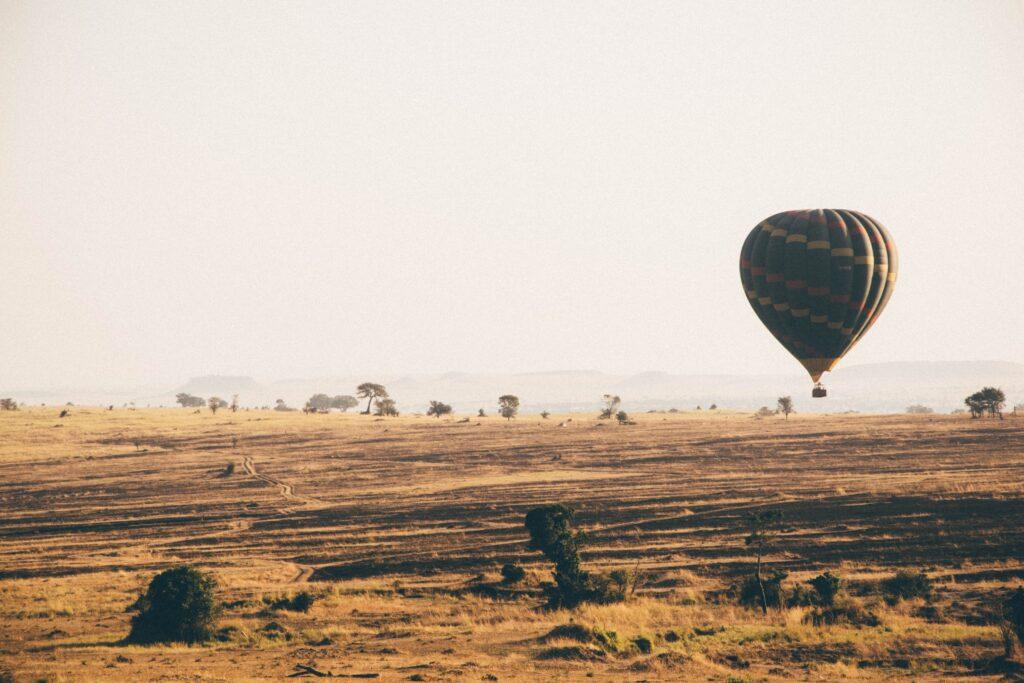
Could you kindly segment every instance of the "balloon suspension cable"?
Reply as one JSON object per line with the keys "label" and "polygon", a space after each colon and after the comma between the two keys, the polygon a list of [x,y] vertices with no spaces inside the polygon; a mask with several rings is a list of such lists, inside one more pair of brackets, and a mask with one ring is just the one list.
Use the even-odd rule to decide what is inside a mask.
{"label": "balloon suspension cable", "polygon": [[812,398],[822,398],[827,396],[827,391],[821,382],[817,382],[814,387],[812,391]]}

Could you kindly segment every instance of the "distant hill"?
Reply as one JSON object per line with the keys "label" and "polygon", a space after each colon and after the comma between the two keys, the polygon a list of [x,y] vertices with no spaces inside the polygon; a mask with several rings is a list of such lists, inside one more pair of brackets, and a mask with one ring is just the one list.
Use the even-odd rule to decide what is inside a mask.
{"label": "distant hill", "polygon": [[480,408],[493,414],[498,395],[510,393],[520,396],[523,412],[596,411],[605,392],[621,395],[624,409],[635,412],[673,408],[687,410],[716,404],[722,408],[754,411],[760,406],[774,406],[777,396],[792,395],[799,412],[903,412],[909,404],[922,404],[944,413],[963,406],[963,397],[985,385],[999,386],[1007,393],[1009,406],[1024,402],[1024,364],[999,361],[960,361],[952,362],[897,362],[844,367],[824,380],[829,392],[828,399],[810,399],[811,381],[800,371],[782,375],[679,375],[655,371],[621,375],[585,370],[498,374],[453,372],[431,375],[368,375],[289,379],[261,383],[248,376],[198,376],[170,391],[108,392],[0,392],[33,403],[122,403],[134,400],[137,405],[174,405],[174,394],[184,392],[204,397],[239,395],[243,406],[270,406],[279,398],[299,408],[312,393],[354,394],[357,384],[369,380],[384,384],[403,412],[423,412],[431,399],[451,403],[458,413],[474,413]]}

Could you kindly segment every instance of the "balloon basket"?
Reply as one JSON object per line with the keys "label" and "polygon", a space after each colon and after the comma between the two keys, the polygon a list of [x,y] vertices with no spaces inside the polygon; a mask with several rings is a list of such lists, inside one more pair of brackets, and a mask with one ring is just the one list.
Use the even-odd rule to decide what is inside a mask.
{"label": "balloon basket", "polygon": [[822,398],[827,396],[827,392],[824,386],[819,383],[812,389],[812,398]]}

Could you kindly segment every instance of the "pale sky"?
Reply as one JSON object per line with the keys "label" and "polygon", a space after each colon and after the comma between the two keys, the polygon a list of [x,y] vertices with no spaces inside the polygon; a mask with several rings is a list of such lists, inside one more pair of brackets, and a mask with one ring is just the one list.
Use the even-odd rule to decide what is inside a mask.
{"label": "pale sky", "polygon": [[901,253],[901,271],[894,297],[874,328],[839,366],[897,360],[1024,359],[1024,4],[1007,2],[444,2],[0,2],[0,388],[174,383],[199,374],[246,374],[261,379],[358,373],[507,372],[565,369],[734,373],[803,372],[751,312],[739,284],[738,253],[747,231],[771,213],[796,208],[844,208],[867,212],[889,228]]}

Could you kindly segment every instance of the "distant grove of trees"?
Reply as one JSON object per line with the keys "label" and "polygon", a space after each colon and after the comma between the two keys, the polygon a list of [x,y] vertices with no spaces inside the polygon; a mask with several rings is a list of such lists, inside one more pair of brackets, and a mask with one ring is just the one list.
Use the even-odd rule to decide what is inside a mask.
{"label": "distant grove of trees", "polygon": [[14,399],[10,398],[2,398],[0,401],[0,411],[13,411],[18,410],[18,404]]}
{"label": "distant grove of trees", "polygon": [[375,415],[382,417],[397,417],[399,414],[395,401],[389,398],[380,398],[375,401]]}
{"label": "distant grove of trees", "polygon": [[993,387],[985,387],[969,396],[963,400],[970,412],[972,418],[980,418],[987,414],[993,417],[997,416],[1002,419],[1002,411],[1006,401],[1005,393],[1000,389]]}
{"label": "distant grove of trees", "polygon": [[427,416],[432,416],[439,418],[445,415],[450,415],[453,411],[452,406],[439,401],[431,400],[427,412]]}
{"label": "distant grove of trees", "polygon": [[930,407],[919,404],[915,404],[907,407],[905,411],[909,414],[933,414],[934,410]]}

